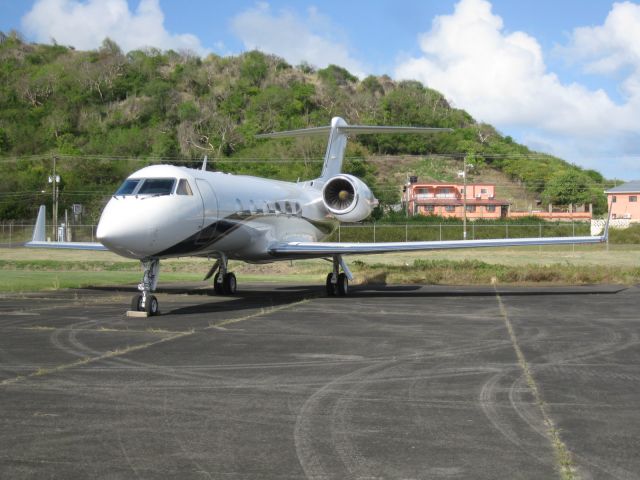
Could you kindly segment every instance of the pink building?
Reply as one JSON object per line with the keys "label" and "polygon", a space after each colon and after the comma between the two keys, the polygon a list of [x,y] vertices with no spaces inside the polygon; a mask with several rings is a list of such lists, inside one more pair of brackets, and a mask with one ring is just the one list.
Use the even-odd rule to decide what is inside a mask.
{"label": "pink building", "polygon": [[640,196],[640,181],[632,181],[605,191],[608,197],[608,204],[610,205],[612,218],[624,219],[628,219],[632,221],[640,221],[640,203],[637,201]]}
{"label": "pink building", "polygon": [[403,201],[410,215],[437,215],[445,217],[457,217],[462,218],[465,204],[468,219],[477,219],[484,218],[495,219],[508,216],[509,202],[505,200],[495,199],[495,184],[466,184],[466,191],[463,183],[429,181],[431,182],[412,182],[406,185],[403,194]]}

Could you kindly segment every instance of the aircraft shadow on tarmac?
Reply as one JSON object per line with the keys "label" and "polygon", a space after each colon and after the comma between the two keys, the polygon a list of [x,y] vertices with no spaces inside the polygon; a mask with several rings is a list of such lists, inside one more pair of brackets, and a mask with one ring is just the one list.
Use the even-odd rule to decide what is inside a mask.
{"label": "aircraft shadow on tarmac", "polygon": [[[498,287],[497,291],[493,286],[483,285],[478,286],[400,285],[370,284],[351,286],[347,298],[333,297],[337,300],[348,302],[350,298],[408,298],[412,297],[431,298],[464,297],[495,297],[497,292],[500,296],[545,296],[615,294],[627,288],[620,286],[555,286],[533,287]],[[246,290],[239,289],[234,296],[222,296],[212,295],[212,289],[199,287],[192,285],[166,285],[156,291],[158,294],[212,296],[215,301],[179,307],[172,310],[164,310],[162,314],[182,315],[249,310],[259,308],[273,308],[310,298],[327,298],[324,286],[314,285],[263,285],[249,285]],[[134,287],[116,286],[101,286],[99,287],[90,287],[91,290],[124,292],[135,291]]]}

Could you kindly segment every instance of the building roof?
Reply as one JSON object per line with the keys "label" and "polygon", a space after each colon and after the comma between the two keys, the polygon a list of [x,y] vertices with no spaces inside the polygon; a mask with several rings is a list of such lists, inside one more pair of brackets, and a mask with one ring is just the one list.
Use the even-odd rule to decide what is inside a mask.
{"label": "building roof", "polygon": [[613,193],[611,194],[620,193],[640,193],[640,180],[635,180],[615,187],[604,191],[607,193]]}

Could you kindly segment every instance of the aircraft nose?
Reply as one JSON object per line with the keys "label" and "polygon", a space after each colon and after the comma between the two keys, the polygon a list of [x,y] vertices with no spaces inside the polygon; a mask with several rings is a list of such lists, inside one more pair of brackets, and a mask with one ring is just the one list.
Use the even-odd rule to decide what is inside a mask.
{"label": "aircraft nose", "polygon": [[120,201],[118,204],[109,203],[103,212],[97,228],[97,238],[106,248],[124,256],[138,258],[144,257],[148,252],[149,231],[147,223],[142,216],[136,214],[135,209],[127,208],[126,202]]}

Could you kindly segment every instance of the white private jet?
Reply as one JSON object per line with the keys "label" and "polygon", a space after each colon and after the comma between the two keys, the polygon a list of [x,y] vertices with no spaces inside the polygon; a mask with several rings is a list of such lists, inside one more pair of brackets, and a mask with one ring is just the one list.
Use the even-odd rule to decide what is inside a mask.
{"label": "white private jet", "polygon": [[329,134],[329,138],[321,177],[296,183],[206,171],[206,160],[200,170],[168,165],[149,166],[131,174],[114,194],[102,212],[97,231],[99,243],[45,242],[45,209],[40,208],[32,240],[24,245],[31,247],[109,250],[125,257],[139,259],[144,269],[142,282],[138,286],[140,293],[132,298],[132,309],[154,315],[159,311],[158,300],[153,294],[157,286],[160,260],[173,257],[196,256],[217,259],[204,279],[214,276],[213,287],[216,293],[235,294],[237,286],[235,275],[227,269],[229,259],[258,263],[307,258],[332,258],[333,267],[326,280],[326,294],[343,296],[348,293],[348,282],[354,278],[344,260],[343,255],[444,249],[535,245],[600,243],[607,240],[608,224],[602,236],[588,236],[478,240],[367,243],[320,242],[336,229],[339,222],[358,222],[368,217],[377,203],[370,189],[358,178],[341,172],[348,135],[388,133],[426,134],[452,130],[439,128],[364,126],[348,125],[342,118],[334,117],[330,126],[264,134],[259,138],[272,138]]}

